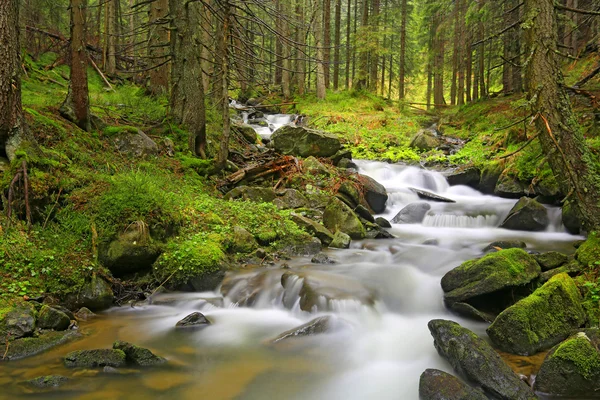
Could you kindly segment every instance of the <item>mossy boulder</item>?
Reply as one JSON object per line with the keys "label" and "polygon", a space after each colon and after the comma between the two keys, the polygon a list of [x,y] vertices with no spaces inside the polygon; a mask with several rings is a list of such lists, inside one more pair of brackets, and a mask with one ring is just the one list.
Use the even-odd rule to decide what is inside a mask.
{"label": "mossy boulder", "polygon": [[25,381],[27,385],[34,387],[38,389],[43,389],[56,388],[65,384],[70,381],[70,378],[64,376],[56,375],[48,375],[46,376],[42,376]]}
{"label": "mossy boulder", "polygon": [[338,190],[338,195],[341,194],[346,201],[345,201],[349,206],[353,208],[360,204],[361,204],[361,194],[359,188],[361,186],[351,180],[344,180],[341,184]]}
{"label": "mossy boulder", "polygon": [[391,221],[392,223],[397,224],[414,224],[421,223],[425,217],[427,213],[431,208],[430,203],[420,202],[409,204],[399,211],[396,215]]}
{"label": "mossy boulder", "polygon": [[494,162],[490,162],[484,166],[481,171],[481,178],[479,183],[478,190],[486,194],[493,194],[497,183],[504,169],[502,163]]}
{"label": "mossy boulder", "polygon": [[145,229],[132,229],[118,236],[119,237],[111,242],[106,246],[101,247],[99,258],[103,265],[111,271],[114,276],[119,277],[132,273],[149,271],[162,252],[162,245],[152,239]]}
{"label": "mossy boulder", "polygon": [[337,231],[334,235],[333,239],[329,246],[329,247],[334,248],[343,249],[347,249],[350,247],[351,241],[351,237],[345,233],[340,231]]}
{"label": "mossy boulder", "polygon": [[527,246],[525,242],[516,240],[498,240],[500,241],[495,241],[491,243],[481,250],[485,253],[499,251],[504,249],[517,248],[525,249]]}
{"label": "mossy boulder", "polygon": [[310,234],[319,239],[324,245],[328,246],[334,240],[334,236],[326,227],[321,224],[299,214],[291,213],[291,218],[297,225],[305,230]]}
{"label": "mossy boulder", "polygon": [[85,307],[93,311],[101,311],[109,308],[112,304],[114,297],[111,287],[104,279],[93,273],[92,277],[85,282],[79,287],[74,289],[74,292],[67,296],[65,301],[70,309],[76,309],[81,307]]}
{"label": "mossy boulder", "polygon": [[[243,138],[249,143],[254,144],[260,143],[259,137],[255,129],[251,126],[247,124],[239,123],[233,123],[231,126],[232,131],[236,133]],[[261,120],[257,120],[252,122],[256,125],[260,125]],[[267,127],[268,125],[265,120],[261,121],[265,122]]]}
{"label": "mossy boulder", "polygon": [[316,176],[320,175],[324,176],[328,176],[330,173],[326,166],[314,157],[311,156],[302,161],[302,168],[303,172],[311,174]]}
{"label": "mossy boulder", "polygon": [[124,154],[138,158],[158,154],[158,147],[156,143],[142,131],[137,129],[134,131],[127,129],[120,130],[120,132],[113,134],[112,140],[117,151]]}
{"label": "mossy boulder", "polygon": [[277,196],[274,190],[270,188],[260,187],[239,186],[233,189],[224,195],[224,199],[228,200],[239,199],[247,200],[255,202],[272,202]]}
{"label": "mossy boulder", "polygon": [[93,350],[79,350],[68,353],[64,358],[64,363],[67,368],[95,368],[108,366],[110,367],[117,368],[127,366],[125,351],[113,349],[95,349]]}
{"label": "mossy boulder", "polygon": [[307,206],[308,202],[307,198],[303,194],[297,190],[293,189],[286,189],[283,193],[279,193],[277,198],[273,200],[273,204],[280,209],[295,209],[305,207]]}
{"label": "mossy boulder", "polygon": [[37,327],[44,329],[51,329],[55,330],[60,331],[64,330],[68,328],[70,323],[70,318],[63,312],[46,305],[43,305],[39,313],[37,321]]}
{"label": "mossy boulder", "polygon": [[597,232],[593,232],[588,236],[587,240],[580,245],[575,254],[575,258],[577,261],[585,266],[594,267],[600,264],[600,236]]}
{"label": "mossy boulder", "polygon": [[366,237],[366,231],[361,221],[351,208],[335,197],[330,200],[323,215],[323,225],[332,232],[341,231],[349,235],[353,239],[362,239]]}
{"label": "mossy boulder", "polygon": [[581,219],[579,211],[576,206],[572,201],[568,201],[563,204],[562,209],[562,220],[563,224],[569,233],[577,235],[581,233],[582,226],[581,225]]}
{"label": "mossy boulder", "polygon": [[125,354],[127,363],[131,365],[145,367],[161,365],[168,361],[164,358],[156,355],[149,350],[124,341],[117,341],[113,343],[113,349],[123,351]]}
{"label": "mossy boulder", "polygon": [[233,231],[233,235],[231,241],[230,250],[234,252],[241,253],[249,253],[256,249],[257,245],[256,241],[251,233],[245,229],[239,226],[235,226]]}
{"label": "mossy boulder", "polygon": [[72,340],[80,338],[81,334],[74,330],[68,330],[66,331],[50,331],[42,334],[36,337],[27,337],[12,341],[9,346],[4,359],[7,361],[20,359],[36,355]]}
{"label": "mossy boulder", "polygon": [[439,354],[448,361],[461,376],[479,386],[488,394],[494,398],[509,400],[524,400],[537,399],[527,384],[520,379],[489,344],[469,330],[452,321],[442,320],[433,320],[428,323],[428,327],[434,339],[434,345]]}
{"label": "mossy boulder", "polygon": [[517,178],[513,177],[509,171],[505,169],[499,177],[497,181],[496,185],[494,189],[494,194],[500,197],[507,198],[519,198],[525,195],[525,189],[526,185],[519,181]]}
{"label": "mossy boulder", "polygon": [[427,369],[421,374],[419,382],[419,395],[421,400],[486,400],[488,399],[482,391],[471,387],[456,377],[443,371],[435,369]]}
{"label": "mossy boulder", "polygon": [[508,215],[499,227],[511,230],[536,231],[540,231],[544,230],[548,227],[549,223],[548,211],[544,206],[533,199],[522,197],[510,211]]}
{"label": "mossy boulder", "polygon": [[330,157],[335,155],[341,148],[341,144],[340,140],[336,135],[329,133],[297,126],[286,125],[275,131],[271,137],[272,142],[275,150],[282,154],[304,157]]}
{"label": "mossy boulder", "polygon": [[434,149],[441,145],[442,141],[430,130],[425,130],[425,129],[418,132],[411,138],[409,146],[419,150],[426,151]]}
{"label": "mossy boulder", "polygon": [[572,331],[585,323],[586,316],[581,304],[581,296],[575,283],[565,272],[555,276],[529,296],[519,301],[502,312],[487,330],[489,336],[495,346],[504,351],[515,354],[530,355],[550,348],[566,338]]}
{"label": "mossy boulder", "polygon": [[571,337],[554,347],[547,355],[536,377],[534,388],[537,391],[551,396],[586,397],[596,392],[600,386],[600,353],[598,349],[598,343],[594,343],[585,333],[581,332]]}
{"label": "mossy boulder", "polygon": [[541,267],[542,271],[547,271],[561,267],[569,262],[569,257],[565,254],[559,252],[553,251],[540,254],[533,255],[535,259]]}
{"label": "mossy boulder", "polygon": [[[533,257],[520,248],[513,248],[489,254],[479,259],[467,261],[447,273],[442,279],[441,284],[444,291],[444,299],[447,305],[452,308],[455,303],[464,302],[470,303],[475,298],[526,285],[539,276],[542,270]],[[492,297],[487,300],[492,301]]]}
{"label": "mossy boulder", "polygon": [[37,312],[33,304],[20,300],[12,301],[0,301],[0,344],[6,343],[6,341],[33,335],[36,325]]}

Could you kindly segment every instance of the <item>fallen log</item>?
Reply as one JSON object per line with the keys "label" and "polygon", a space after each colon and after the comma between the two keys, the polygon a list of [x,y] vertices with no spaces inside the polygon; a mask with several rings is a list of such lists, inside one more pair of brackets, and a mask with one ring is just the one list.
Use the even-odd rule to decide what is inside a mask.
{"label": "fallen log", "polygon": [[278,158],[264,161],[252,164],[233,173],[218,182],[217,187],[221,192],[225,193],[230,190],[235,186],[243,182],[246,183],[250,183],[257,179],[272,175],[278,175],[280,179],[285,177],[295,172],[300,172],[300,166],[297,159],[292,156],[281,156]]}

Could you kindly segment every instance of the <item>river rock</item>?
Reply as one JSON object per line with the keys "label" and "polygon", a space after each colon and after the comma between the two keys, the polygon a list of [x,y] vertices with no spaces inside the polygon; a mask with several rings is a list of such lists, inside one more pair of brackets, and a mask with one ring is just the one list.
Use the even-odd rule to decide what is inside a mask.
{"label": "river rock", "polygon": [[301,310],[309,312],[318,311],[330,311],[335,308],[335,303],[339,301],[348,301],[367,306],[373,306],[375,299],[373,291],[366,287],[360,282],[350,277],[346,277],[321,271],[312,270],[303,272],[291,271],[286,271],[281,277],[281,283],[284,289],[283,304],[290,309],[296,306],[299,297],[299,303]]}
{"label": "river rock", "polygon": [[352,151],[346,148],[342,148],[334,155],[330,157],[330,159],[333,164],[333,165],[337,166],[341,168],[348,168],[346,167],[340,167],[339,165],[342,159],[343,160],[352,160]]}
{"label": "river rock", "polygon": [[1,309],[0,314],[0,344],[4,344],[7,340],[11,340],[32,335],[35,329],[37,313],[33,304],[31,303],[19,300],[9,303],[0,300],[0,305]]}
{"label": "river rock", "polygon": [[190,314],[181,320],[176,323],[176,328],[190,328],[203,327],[207,326],[211,324],[209,320],[200,312],[195,312]]}
{"label": "river rock", "polygon": [[541,267],[542,271],[547,271],[555,269],[560,267],[564,265],[569,262],[569,256],[555,251],[552,251],[544,253],[535,255],[533,256]]}
{"label": "river rock", "polygon": [[549,224],[548,212],[546,208],[535,200],[523,196],[510,211],[507,217],[499,227],[511,230],[538,231],[545,230]]}
{"label": "river rock", "polygon": [[481,171],[481,178],[478,186],[478,190],[485,194],[494,194],[494,191],[500,176],[504,169],[502,163],[496,162],[491,162],[486,165]]}
{"label": "river rock", "polygon": [[311,263],[318,264],[335,264],[336,262],[325,254],[324,253],[320,253],[316,255],[311,259]]}
{"label": "river rock", "polygon": [[327,206],[323,215],[323,225],[332,232],[341,231],[349,235],[353,239],[357,239],[359,240],[365,238],[366,234],[365,228],[353,210],[340,200],[334,197],[330,201]]}
{"label": "river rock", "polygon": [[94,350],[83,350],[73,351],[67,354],[64,359],[64,363],[67,368],[75,368],[79,367],[86,368],[95,368],[108,366],[117,368],[126,366],[126,355],[122,350],[108,349],[96,349]]}
{"label": "river rock", "polygon": [[96,314],[92,312],[92,311],[85,307],[81,307],[74,315],[79,321],[87,321],[96,317]]}
{"label": "river rock", "polygon": [[514,302],[514,289],[525,286],[540,275],[541,269],[533,257],[521,249],[513,248],[489,254],[479,259],[466,261],[458,267],[448,272],[442,279],[441,284],[444,291],[444,300],[447,306],[453,308],[454,303],[468,303],[486,312],[498,312]]}
{"label": "river rock", "polygon": [[418,195],[421,199],[439,202],[450,203],[456,203],[456,201],[436,194],[431,192],[415,188],[409,188],[411,191]]}
{"label": "river rock", "polygon": [[113,349],[123,351],[126,357],[126,361],[131,365],[144,367],[160,365],[166,363],[167,360],[163,357],[157,356],[149,350],[124,341],[117,341],[113,343]]}
{"label": "river rock", "polygon": [[354,212],[361,218],[365,221],[369,223],[375,223],[375,219],[368,209],[362,205],[359,204],[359,205],[354,208]]}
{"label": "river rock", "polygon": [[231,240],[231,251],[239,253],[250,253],[258,246],[252,234],[242,227],[235,226]]}
{"label": "river rock", "polygon": [[278,196],[272,203],[280,209],[295,209],[307,206],[308,202],[306,198],[302,193],[297,190],[293,189],[286,189],[283,193]]}
{"label": "river rock", "polygon": [[25,383],[29,385],[38,389],[42,389],[55,388],[63,385],[70,381],[70,378],[64,376],[58,375],[48,375],[46,376],[42,376],[25,381]]}
{"label": "river rock", "polygon": [[376,214],[384,212],[386,207],[386,203],[388,199],[388,195],[385,187],[375,180],[369,176],[363,175],[358,174],[358,179],[362,186],[362,191],[365,199],[368,205]]}
{"label": "river rock", "polygon": [[597,391],[600,386],[600,353],[598,349],[598,342],[594,343],[584,332],[580,332],[554,347],[547,355],[536,377],[534,387],[536,391],[552,396],[586,398]]}
{"label": "river rock", "polygon": [[526,186],[517,179],[511,176],[508,170],[504,170],[499,177],[494,190],[494,194],[500,197],[507,198],[519,198],[525,195],[525,188]]}
{"label": "river rock", "polygon": [[343,158],[335,165],[339,168],[345,169],[349,169],[358,170],[358,167],[356,163],[354,163],[351,159],[345,158]]}
{"label": "river rock", "polygon": [[585,323],[586,315],[581,304],[582,300],[578,289],[573,280],[567,274],[563,273],[555,276],[529,296],[519,301],[502,312],[487,330],[488,335],[496,347],[509,353],[525,355],[531,355],[543,350],[548,349],[568,337],[572,330],[577,328]]}
{"label": "river rock", "polygon": [[341,184],[338,190],[338,195],[342,194],[347,201],[343,200],[352,208],[353,208],[360,204],[361,204],[361,194],[359,188],[359,184],[353,181],[349,180],[344,180]]}
{"label": "river rock", "polygon": [[326,333],[331,330],[334,323],[334,317],[330,316],[322,316],[314,319],[302,325],[287,331],[281,334],[271,341],[271,343],[276,343],[293,338],[312,336],[320,334]]}
{"label": "river rock", "polygon": [[343,232],[339,231],[337,231],[334,235],[333,239],[329,246],[331,248],[346,249],[350,247],[351,240],[350,236]]}
{"label": "river rock", "polygon": [[286,245],[282,250],[282,252],[290,256],[311,256],[320,252],[322,248],[322,243],[320,239],[316,238],[311,238],[311,240],[294,243]]}
{"label": "river rock", "polygon": [[266,202],[264,203],[272,202],[277,196],[274,190],[270,188],[260,187],[238,186],[225,194],[224,198],[225,200],[240,199],[247,200],[255,202]]}
{"label": "river rock", "polygon": [[475,189],[479,189],[479,185],[481,178],[481,172],[479,168],[473,167],[466,167],[455,171],[451,174],[447,176],[447,181],[451,186],[462,185],[471,187]]}
{"label": "river rock", "polygon": [[455,370],[467,380],[480,386],[486,393],[495,398],[506,400],[532,400],[537,398],[528,385],[519,378],[488,343],[467,329],[452,321],[440,320],[431,320],[428,325],[430,331],[434,339],[434,344],[439,354],[449,362]]}
{"label": "river rock", "polygon": [[27,337],[12,341],[9,346],[4,358],[0,357],[0,361],[5,360],[7,361],[20,359],[36,355],[74,339],[80,338],[81,334],[74,330],[68,330],[66,331],[48,331],[36,337]]}
{"label": "river rock", "polygon": [[326,176],[330,174],[326,166],[314,157],[311,156],[302,161],[302,168],[303,172],[308,173],[312,175],[319,176],[319,175]]}
{"label": "river rock", "polygon": [[93,311],[101,311],[109,308],[112,304],[114,297],[114,295],[110,286],[106,281],[95,274],[79,288],[75,288],[74,293],[66,297],[66,302],[71,309],[76,309],[81,307],[85,307]]}
{"label": "river rock", "polygon": [[430,130],[423,129],[415,134],[411,139],[409,145],[410,147],[425,151],[434,149],[441,145],[442,141]]}
{"label": "river rock", "polygon": [[115,277],[121,277],[127,274],[142,271],[149,271],[162,252],[161,245],[151,239],[146,227],[145,229],[136,227],[121,234],[106,247],[101,249],[99,257],[103,265],[109,269]]}
{"label": "river rock", "polygon": [[324,226],[308,218],[296,213],[291,213],[291,219],[299,226],[304,229],[309,233],[317,238],[321,240],[321,242],[327,246],[333,241],[334,235]]}
{"label": "river rock", "polygon": [[409,204],[396,214],[396,215],[391,221],[391,223],[398,224],[417,224],[422,222],[427,212],[431,209],[431,205],[429,203],[421,202]]}
{"label": "river rock", "polygon": [[495,241],[491,243],[481,250],[485,253],[499,250],[514,248],[519,248],[524,249],[527,247],[526,243],[522,241],[512,240],[498,240],[500,241]]}
{"label": "river rock", "polygon": [[[245,139],[249,144],[255,144],[259,143],[259,138],[257,133],[254,128],[247,124],[239,123],[233,123],[231,126],[232,130]],[[256,121],[255,125],[261,125],[260,121]]]}
{"label": "river rock", "polygon": [[123,153],[138,158],[158,154],[158,146],[153,140],[140,130],[132,131],[126,130],[114,135],[113,142],[118,152]]}
{"label": "river rock", "polygon": [[336,135],[325,132],[298,126],[286,125],[276,130],[271,137],[275,150],[282,154],[304,157],[330,157],[336,154],[340,150],[341,146],[340,140]]}
{"label": "river rock", "polygon": [[445,372],[435,369],[427,369],[421,374],[419,382],[419,395],[421,400],[488,400],[483,392],[477,389],[472,388],[454,376]]}
{"label": "river rock", "polygon": [[51,329],[59,331],[65,330],[69,327],[70,323],[70,318],[63,312],[53,308],[46,305],[43,305],[39,313],[37,321],[37,327],[44,329]]}

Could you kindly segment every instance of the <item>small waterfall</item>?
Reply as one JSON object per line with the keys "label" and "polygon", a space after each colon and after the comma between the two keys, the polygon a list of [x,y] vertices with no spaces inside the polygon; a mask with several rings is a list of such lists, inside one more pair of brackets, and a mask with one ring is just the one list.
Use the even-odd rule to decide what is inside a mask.
{"label": "small waterfall", "polygon": [[496,215],[481,215],[473,216],[449,214],[435,214],[433,215],[426,215],[423,221],[423,226],[430,227],[468,228],[486,228],[499,226],[499,217]]}

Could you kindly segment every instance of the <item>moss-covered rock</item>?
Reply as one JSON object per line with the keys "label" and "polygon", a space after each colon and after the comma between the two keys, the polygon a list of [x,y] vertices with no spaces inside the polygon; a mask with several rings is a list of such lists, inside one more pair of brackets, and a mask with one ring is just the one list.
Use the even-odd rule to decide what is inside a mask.
{"label": "moss-covered rock", "polygon": [[351,243],[351,237],[345,233],[340,231],[337,231],[334,235],[333,239],[329,246],[330,247],[332,248],[345,249],[349,248]]}
{"label": "moss-covered rock", "polygon": [[68,328],[70,323],[70,318],[63,312],[53,308],[46,305],[43,305],[39,313],[37,321],[37,327],[44,329],[52,329],[60,331]]}
{"label": "moss-covered rock", "polygon": [[447,176],[448,183],[452,186],[458,185],[462,185],[471,187],[475,189],[479,189],[479,184],[481,177],[481,172],[479,168],[471,166],[460,168]]}
{"label": "moss-covered rock", "polygon": [[600,386],[600,353],[595,345],[585,333],[580,333],[571,337],[554,347],[547,355],[536,377],[534,390],[553,396],[585,397],[597,391]]}
{"label": "moss-covered rock", "polygon": [[581,222],[580,213],[575,205],[572,201],[568,201],[563,204],[562,209],[562,220],[563,224],[569,233],[574,234],[580,234],[581,230]]}
{"label": "moss-covered rock", "polygon": [[540,275],[541,269],[533,257],[520,248],[513,248],[489,254],[479,259],[467,261],[449,272],[442,279],[441,284],[445,293],[444,297],[446,304],[451,305],[457,302],[466,302],[475,297],[496,292],[508,288],[520,287],[527,284]]}
{"label": "moss-covered rock", "polygon": [[496,185],[494,189],[494,194],[501,197],[508,198],[519,198],[525,195],[525,184],[521,182],[515,177],[513,177],[509,171],[505,169],[499,177],[497,181]]}
{"label": "moss-covered rock", "polygon": [[256,249],[257,244],[252,234],[245,229],[239,226],[235,226],[233,231],[233,235],[231,239],[231,243],[230,250],[234,252],[241,253],[249,253]]}
{"label": "moss-covered rock", "polygon": [[304,229],[309,233],[319,239],[320,239],[323,244],[327,246],[333,241],[334,235],[324,226],[308,218],[296,213],[292,213],[291,216],[292,220],[299,226]]}
{"label": "moss-covered rock", "polygon": [[145,229],[133,229],[120,235],[106,246],[102,247],[99,256],[101,262],[112,272],[114,276],[121,277],[127,274],[137,272],[142,272],[151,270],[152,265],[160,255],[162,251],[162,245],[151,238]]}
{"label": "moss-covered rock", "polygon": [[425,151],[434,149],[441,145],[442,141],[437,137],[436,137],[432,131],[424,129],[418,132],[411,138],[409,146],[413,148]]}
{"label": "moss-covered rock", "polygon": [[546,229],[549,224],[548,212],[546,208],[535,200],[523,196],[510,211],[507,217],[499,227],[511,230],[540,231]]}
{"label": "moss-covered rock", "polygon": [[113,349],[118,350],[122,350],[125,354],[127,363],[131,365],[144,367],[161,365],[168,361],[164,358],[156,355],[149,350],[124,341],[117,341],[113,343]]}
{"label": "moss-covered rock", "polygon": [[493,398],[508,400],[529,400],[537,398],[526,383],[522,381],[491,347],[488,343],[467,329],[452,321],[440,320],[431,320],[428,325],[430,331],[434,339],[434,344],[439,354],[448,361],[457,372],[469,381],[475,383]]}
{"label": "moss-covered rock", "polygon": [[28,336],[32,335],[35,329],[36,324],[37,312],[33,304],[21,300],[5,301],[0,301],[0,344],[6,343],[6,341]]}
{"label": "moss-covered rock", "polygon": [[126,354],[122,350],[110,349],[96,349],[92,350],[79,350],[68,353],[64,358],[64,363],[67,368],[76,368],[80,367],[85,368],[95,368],[107,366],[117,368],[126,366]]}
{"label": "moss-covered rock", "polygon": [[256,202],[272,202],[277,196],[274,190],[270,188],[242,186],[238,186],[225,194],[224,198],[227,200],[238,199],[242,199],[251,201]]}
{"label": "moss-covered rock", "polygon": [[64,376],[58,375],[48,375],[46,376],[42,376],[25,381],[27,385],[34,387],[38,389],[42,389],[55,388],[63,385],[70,381],[70,378]]}
{"label": "moss-covered rock", "polygon": [[340,140],[336,135],[329,133],[306,128],[304,127],[287,125],[276,130],[271,137],[275,150],[282,154],[304,157],[314,156],[315,157],[329,157],[334,155],[340,150],[341,146]]}
{"label": "moss-covered rock", "polygon": [[76,331],[70,330],[66,331],[50,331],[36,337],[32,337],[22,338],[11,342],[5,357],[4,360],[8,361],[13,360],[17,360],[39,354],[67,342],[81,337],[81,334]]}
{"label": "moss-covered rock", "polygon": [[378,182],[374,179],[368,176],[358,174],[357,178],[361,185],[365,200],[367,204],[374,213],[383,213],[386,207],[386,203],[388,199],[388,195],[385,187]]}
{"label": "moss-covered rock", "polygon": [[535,260],[537,261],[543,271],[548,271],[553,269],[558,268],[569,262],[569,257],[565,254],[554,251],[534,255]]}
{"label": "moss-covered rock", "polygon": [[[239,123],[233,123],[231,126],[232,131],[237,134],[244,138],[247,142],[251,144],[255,144],[260,143],[260,139],[255,129],[251,126],[247,124]],[[257,121],[252,121],[252,123],[259,126],[262,121],[256,120]],[[267,122],[263,120],[265,123]]]}
{"label": "moss-covered rock", "polygon": [[518,248],[525,249],[527,246],[525,242],[516,240],[498,240],[500,241],[495,241],[491,243],[481,250],[485,253],[499,251],[505,249]]}
{"label": "moss-covered rock", "polygon": [[111,287],[104,279],[94,274],[90,278],[72,293],[67,296],[66,301],[70,309],[76,309],[81,307],[85,307],[93,311],[101,311],[109,308],[112,304],[114,297]]}
{"label": "moss-covered rock", "polygon": [[419,395],[421,400],[486,400],[487,398],[483,392],[477,389],[471,387],[452,375],[442,371],[434,369],[427,369],[421,374],[419,382]]}
{"label": "moss-covered rock", "polygon": [[306,198],[302,193],[297,190],[293,189],[286,189],[282,194],[278,193],[278,197],[273,200],[273,204],[282,210],[285,209],[295,209],[305,207],[307,206],[308,202]]}
{"label": "moss-covered rock", "polygon": [[567,274],[563,273],[555,276],[529,296],[521,300],[501,313],[487,330],[487,332],[495,346],[504,351],[516,354],[530,355],[549,348],[568,337],[572,330],[584,324],[586,317],[581,304],[581,296],[574,282]]}
{"label": "moss-covered rock", "polygon": [[360,220],[351,208],[337,198],[332,198],[327,206],[323,215],[323,223],[331,232],[341,231],[349,235],[353,239],[363,239],[366,235],[366,231]]}
{"label": "moss-covered rock", "polygon": [[158,154],[158,146],[153,140],[140,130],[136,129],[135,132],[128,130],[123,130],[117,134],[114,134],[112,140],[118,152],[138,158]]}
{"label": "moss-covered rock", "polygon": [[314,157],[311,156],[302,161],[302,166],[303,172],[308,173],[315,176],[322,175],[327,177],[330,173],[326,166]]}
{"label": "moss-covered rock", "polygon": [[600,235],[596,232],[592,232],[588,237],[586,241],[580,245],[575,254],[575,259],[585,266],[596,267],[600,262]]}

